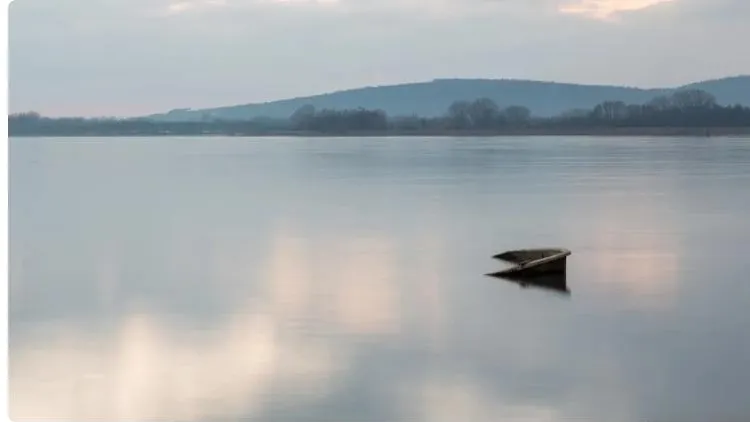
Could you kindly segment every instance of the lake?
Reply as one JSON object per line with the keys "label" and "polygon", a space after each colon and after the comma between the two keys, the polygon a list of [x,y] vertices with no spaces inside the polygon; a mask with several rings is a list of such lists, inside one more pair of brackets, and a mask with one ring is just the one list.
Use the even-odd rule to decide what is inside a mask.
{"label": "lake", "polygon": [[[441,422],[514,420],[556,422],[575,418],[608,421],[700,421],[745,422],[750,419],[750,138],[602,138],[592,137],[466,138],[166,138],[10,139],[10,416],[15,419],[222,421]],[[490,256],[505,250],[548,246],[568,247],[567,295],[515,284],[483,275],[504,267]]]}

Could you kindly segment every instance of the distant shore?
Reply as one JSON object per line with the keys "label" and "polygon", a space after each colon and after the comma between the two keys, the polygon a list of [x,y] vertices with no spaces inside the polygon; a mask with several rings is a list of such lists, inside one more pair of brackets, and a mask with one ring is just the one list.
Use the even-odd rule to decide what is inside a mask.
{"label": "distant shore", "polygon": [[445,130],[358,132],[335,134],[325,134],[309,132],[289,132],[280,136],[329,137],[341,136],[362,137],[405,137],[414,136],[437,137],[496,137],[519,136],[592,136],[615,137],[641,137],[645,136],[664,137],[701,137],[724,136],[750,136],[750,127],[703,128],[689,127],[601,127],[597,128],[523,128],[496,130],[469,130],[453,131]]}
{"label": "distant shore", "polygon": [[719,105],[711,94],[700,90],[683,90],[667,96],[656,97],[646,104],[627,104],[621,101],[605,101],[588,110],[574,110],[555,117],[535,117],[530,109],[523,106],[513,105],[503,108],[490,98],[453,101],[442,115],[426,117],[417,115],[391,116],[384,110],[359,108],[351,109],[317,109],[311,105],[302,106],[288,117],[255,117],[247,116],[243,119],[224,120],[208,115],[199,120],[163,120],[144,118],[91,118],[75,117],[49,118],[34,112],[17,113],[9,116],[9,136],[86,137],[227,136],[262,137],[444,137],[555,136],[644,137],[683,137],[750,136],[750,107],[738,105]]}
{"label": "distant shore", "polygon": [[750,136],[750,127],[715,127],[711,128],[697,127],[563,127],[552,128],[546,127],[532,128],[507,128],[500,130],[419,130],[410,131],[402,130],[327,132],[282,130],[242,132],[210,131],[201,133],[190,133],[178,131],[102,133],[95,131],[71,134],[53,133],[27,133],[19,134],[9,133],[9,137],[59,137],[63,138],[78,137],[165,137],[172,136],[207,137],[211,136],[244,137],[473,137],[578,136],[627,137],[703,137],[726,136]]}

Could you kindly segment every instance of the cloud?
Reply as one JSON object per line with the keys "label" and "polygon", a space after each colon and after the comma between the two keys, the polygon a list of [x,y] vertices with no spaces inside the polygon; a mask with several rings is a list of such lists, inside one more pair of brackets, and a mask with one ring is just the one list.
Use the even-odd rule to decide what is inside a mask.
{"label": "cloud", "polygon": [[223,10],[227,12],[234,12],[246,10],[267,10],[268,6],[283,7],[292,5],[297,7],[308,6],[328,6],[340,4],[340,0],[171,0],[165,7],[166,15],[170,15],[179,14],[187,12],[199,12],[204,13],[210,10]]}
{"label": "cloud", "polygon": [[580,0],[576,2],[564,4],[560,6],[558,10],[562,13],[567,14],[578,14],[596,19],[607,20],[611,19],[616,15],[625,12],[630,12],[643,10],[660,4],[672,2],[676,0]]}
{"label": "cloud", "polygon": [[750,28],[746,24],[750,2],[743,0],[383,0],[118,0],[56,2],[36,0],[18,0],[11,5],[9,38],[10,106],[12,112],[35,110],[48,115],[139,115],[186,107],[214,107],[287,98],[369,85],[391,84],[451,77],[515,78],[647,86],[678,85],[698,80],[750,72],[750,56],[738,54],[730,45],[750,36]]}

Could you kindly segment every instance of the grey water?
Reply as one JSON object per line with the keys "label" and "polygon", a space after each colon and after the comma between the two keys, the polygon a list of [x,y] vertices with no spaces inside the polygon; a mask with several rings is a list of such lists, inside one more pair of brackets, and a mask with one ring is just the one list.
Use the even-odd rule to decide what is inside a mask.
{"label": "grey water", "polygon": [[[575,419],[618,421],[748,421],[750,410],[750,138],[608,138],[586,137],[494,138],[163,138],[10,139],[9,406],[12,419],[227,421],[560,421]],[[568,296],[484,276],[504,267],[490,256],[508,249],[551,246],[568,247]]]}

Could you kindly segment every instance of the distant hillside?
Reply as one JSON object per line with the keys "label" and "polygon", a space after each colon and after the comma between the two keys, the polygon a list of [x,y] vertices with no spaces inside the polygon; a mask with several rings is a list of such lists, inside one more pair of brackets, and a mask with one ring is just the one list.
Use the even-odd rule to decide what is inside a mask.
{"label": "distant hillside", "polygon": [[457,100],[473,100],[480,97],[489,97],[501,106],[520,105],[529,108],[535,116],[550,117],[574,109],[589,109],[602,102],[610,100],[621,101],[631,104],[647,102],[656,96],[669,94],[677,90],[687,88],[704,90],[715,95],[719,103],[724,105],[735,104],[750,105],[750,75],[700,82],[677,88],[646,89],[612,86],[583,85],[547,82],[515,80],[451,79],[440,79],[429,82],[354,89],[307,97],[282,100],[265,103],[241,105],[199,110],[181,109],[147,117],[162,121],[177,121],[200,120],[205,118],[246,119],[257,117],[286,118],[303,105],[310,104],[317,108],[348,109],[361,107],[371,109],[382,109],[392,116],[417,114],[426,117],[443,115],[451,103]]}
{"label": "distant hillside", "polygon": [[681,87],[681,89],[699,89],[709,92],[715,96],[719,104],[724,105],[731,105],[738,104],[750,106],[750,75],[746,76],[739,76],[699,82]]}

